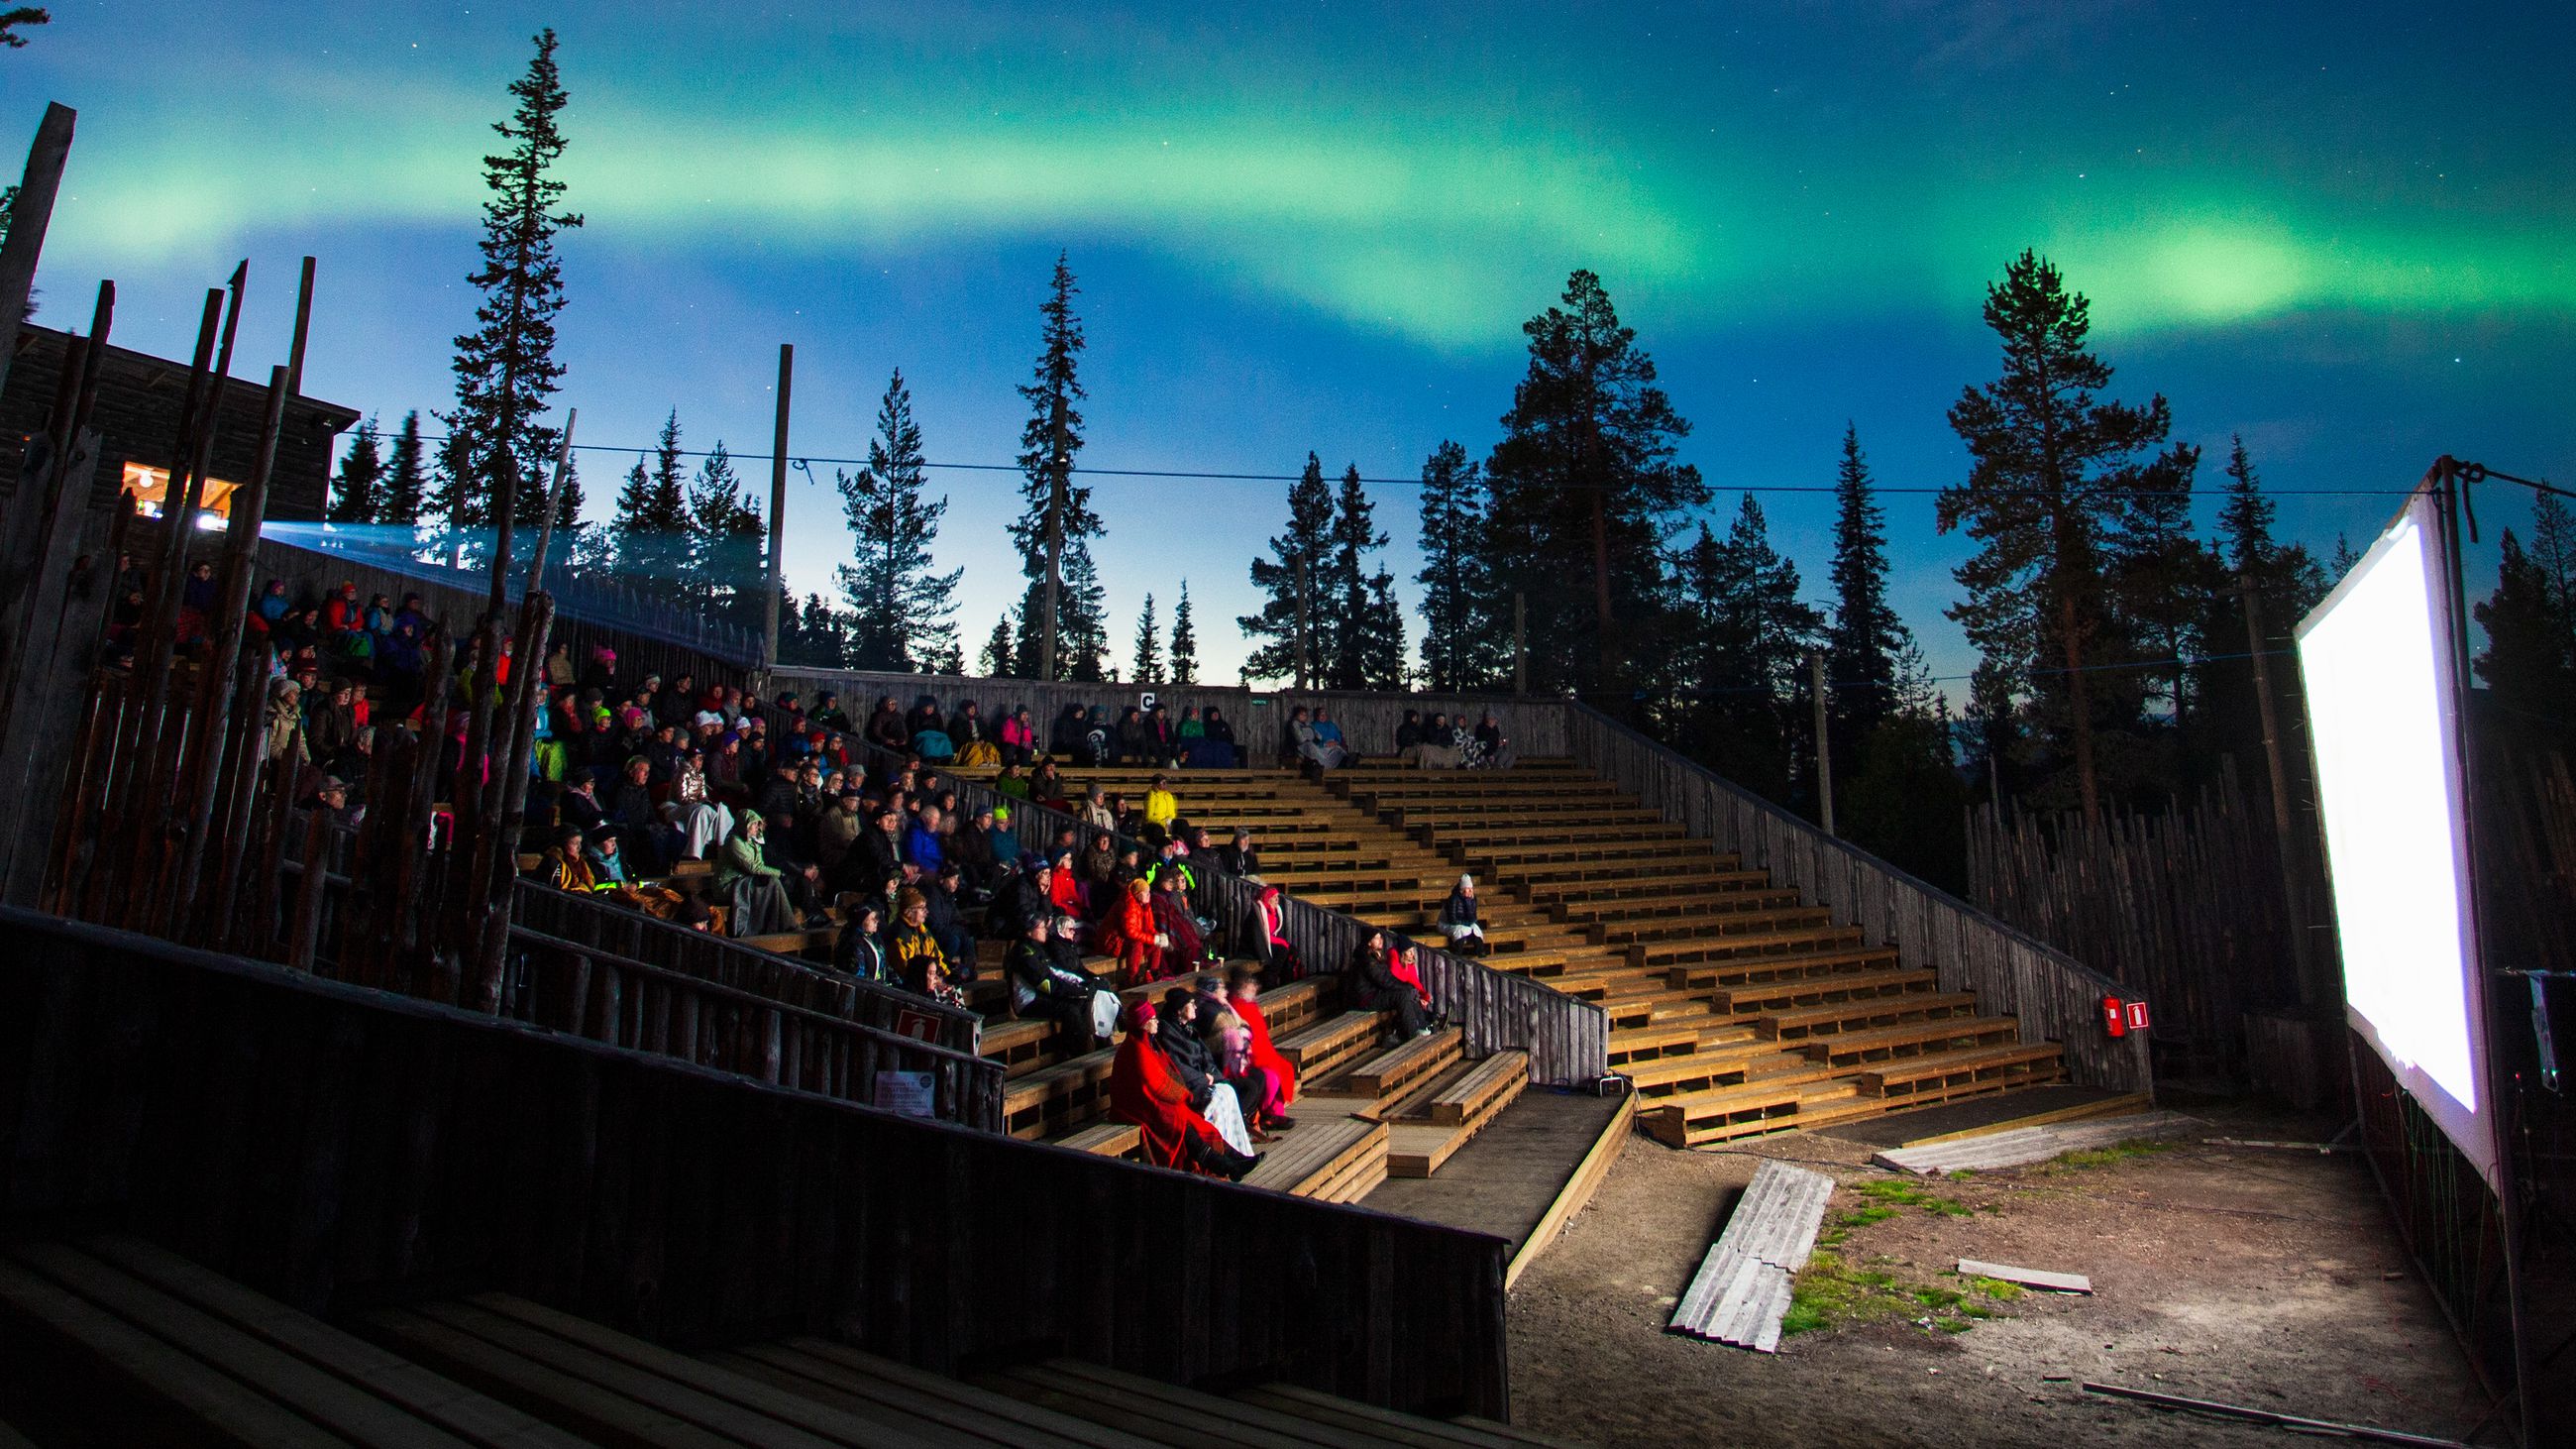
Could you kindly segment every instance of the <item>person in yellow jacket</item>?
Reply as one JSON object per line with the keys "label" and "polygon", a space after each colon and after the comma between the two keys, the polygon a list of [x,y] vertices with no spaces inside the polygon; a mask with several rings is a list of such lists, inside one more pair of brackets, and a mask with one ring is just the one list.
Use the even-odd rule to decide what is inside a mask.
{"label": "person in yellow jacket", "polygon": [[1158,773],[1152,777],[1144,806],[1144,814],[1148,823],[1160,830],[1167,832],[1178,813],[1177,797],[1169,788],[1167,776]]}

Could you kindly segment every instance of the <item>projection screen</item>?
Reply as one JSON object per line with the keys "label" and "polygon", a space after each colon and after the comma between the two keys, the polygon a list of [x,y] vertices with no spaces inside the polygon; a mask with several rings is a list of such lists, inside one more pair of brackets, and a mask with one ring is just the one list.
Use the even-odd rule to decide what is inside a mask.
{"label": "projection screen", "polygon": [[2485,1084],[2483,997],[2471,899],[2452,598],[2438,498],[2419,492],[2327,599],[2297,629],[2337,924],[2349,1023],[2493,1187],[2497,1158]]}

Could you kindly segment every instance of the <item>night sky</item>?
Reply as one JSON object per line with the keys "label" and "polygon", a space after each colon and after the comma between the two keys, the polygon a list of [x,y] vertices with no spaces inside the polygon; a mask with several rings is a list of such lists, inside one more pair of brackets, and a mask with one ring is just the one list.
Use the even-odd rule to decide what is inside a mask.
{"label": "night sky", "polygon": [[[40,280],[47,323],[78,326],[98,276],[120,281],[119,342],[184,358],[201,290],[251,258],[244,375],[283,359],[298,256],[322,258],[308,391],[394,421],[449,401],[449,340],[469,322],[481,155],[540,24],[562,33],[571,200],[589,226],[567,236],[566,390],[586,443],[642,445],[675,405],[692,444],[767,454],[775,345],[798,346],[794,455],[859,456],[889,369],[903,368],[934,460],[1008,462],[1048,264],[1066,248],[1083,286],[1091,466],[1289,474],[1307,453],[1406,478],[1443,437],[1484,454],[1524,361],[1519,324],[1590,266],[1656,358],[1725,518],[1743,486],[1824,488],[1849,418],[1888,488],[1937,488],[1966,474],[1943,411],[1997,365],[1978,299],[2017,249],[2037,246],[2091,297],[2116,396],[2166,393],[2213,486],[2232,430],[2280,491],[2405,489],[2441,451],[2564,482],[2576,475],[2567,409],[2576,374],[2575,10],[2562,5],[1986,3],[1892,0],[1747,5],[1195,6],[489,4],[74,4],[0,61],[0,120],[24,138],[49,98],[81,110],[80,134]],[[1283,483],[1096,479],[1113,638],[1123,662],[1141,595],[1192,584],[1210,675],[1233,676],[1250,560],[1285,514]],[[1018,508],[1013,474],[940,472],[953,501],[939,555],[967,570],[960,627],[971,656],[1020,582],[1001,524]],[[1934,537],[1929,496],[1888,496],[1897,602],[1944,676],[1974,663],[1946,618],[1961,541]],[[847,539],[823,462],[790,488],[790,582],[823,589]],[[2324,551],[2341,529],[2363,544],[2397,498],[2321,491],[2282,499],[2284,529]],[[1765,495],[1777,540],[1823,596],[1828,500]],[[1414,492],[1379,488],[1392,565],[1413,593]],[[585,454],[592,513],[603,517],[626,459]],[[2528,509],[2499,496],[2481,516],[2509,523]]]}

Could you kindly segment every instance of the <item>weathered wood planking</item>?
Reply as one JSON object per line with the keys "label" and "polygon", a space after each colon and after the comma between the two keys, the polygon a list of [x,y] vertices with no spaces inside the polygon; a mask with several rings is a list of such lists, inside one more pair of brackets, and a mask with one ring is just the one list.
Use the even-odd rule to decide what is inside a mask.
{"label": "weathered wood planking", "polygon": [[1937,1143],[1891,1149],[1872,1156],[1874,1165],[1925,1176],[1957,1171],[1979,1171],[2046,1161],[2068,1152],[2111,1146],[2128,1141],[2175,1136],[2194,1124],[2195,1119],[2171,1112],[2155,1112],[2024,1127],[1952,1138]]}
{"label": "weathered wood planking", "polygon": [[1564,703],[1569,754],[1690,831],[1738,854],[1748,867],[1768,869],[1777,884],[1799,890],[1802,900],[1831,908],[1837,921],[1859,926],[1869,939],[1893,945],[1905,966],[1933,968],[1944,991],[1974,991],[1986,1014],[2016,1016],[2025,1039],[2057,1042],[2076,1082],[2128,1091],[2149,1091],[2153,1079],[2143,1036],[2109,1039],[2100,1025],[2099,998],[2122,991],[2112,978],[1799,819],[1577,701]]}
{"label": "weathered wood planking", "polygon": [[[942,1373],[1049,1343],[1078,1344],[1112,1366],[1182,1382],[1287,1382],[1408,1411],[1507,1417],[1502,1240],[870,1111],[457,1010],[9,910],[0,968],[0,1120],[14,1124],[13,1152],[0,1161],[0,1212],[118,1223],[305,1312],[447,1292],[502,1290],[682,1349],[818,1333]],[[1135,1274],[1140,1262],[1188,1264],[1187,1274]]]}
{"label": "weathered wood planking", "polygon": [[1668,1330],[1763,1352],[1776,1351],[1796,1272],[1808,1262],[1835,1184],[1830,1176],[1772,1160],[1761,1163],[1674,1311]]}

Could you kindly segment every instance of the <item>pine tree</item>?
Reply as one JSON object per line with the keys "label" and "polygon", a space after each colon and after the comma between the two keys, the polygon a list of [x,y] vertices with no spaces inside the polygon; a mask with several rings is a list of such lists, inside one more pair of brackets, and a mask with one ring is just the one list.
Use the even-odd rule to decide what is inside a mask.
{"label": "pine tree", "polygon": [[1857,756],[1859,743],[1897,706],[1898,663],[1914,645],[1911,633],[1887,601],[1889,567],[1886,553],[1883,510],[1876,500],[1866,459],[1858,443],[1856,425],[1848,423],[1836,483],[1837,512],[1831,573],[1835,606],[1827,644],[1828,676],[1833,682],[1832,716],[1838,756]]}
{"label": "pine tree", "polygon": [[[1374,526],[1374,511],[1355,463],[1347,466],[1338,489],[1326,583],[1320,594],[1327,627],[1322,631],[1329,643],[1323,670],[1324,682],[1330,688],[1356,690],[1378,687],[1388,672],[1382,666],[1372,672],[1372,660],[1384,660],[1384,619],[1371,609],[1370,557],[1387,543],[1387,536]],[[1395,673],[1401,673],[1400,643]],[[1400,616],[1395,624],[1400,642]]]}
{"label": "pine tree", "polygon": [[1174,612],[1169,651],[1169,673],[1173,684],[1183,686],[1197,684],[1198,659],[1192,606],[1187,579],[1183,578],[1180,583],[1180,595]]}
{"label": "pine tree", "polygon": [[1414,578],[1425,590],[1419,610],[1426,626],[1419,650],[1426,686],[1435,691],[1471,690],[1492,684],[1508,665],[1495,600],[1495,568],[1486,541],[1487,507],[1482,469],[1457,442],[1443,440],[1423,463],[1420,502],[1420,547],[1425,566]]}
{"label": "pine tree", "polygon": [[997,618],[995,626],[982,651],[981,662],[984,675],[993,678],[1011,677],[1017,661],[1013,646],[1010,616],[1006,611]]}
{"label": "pine tree", "polygon": [[420,521],[428,485],[418,411],[407,412],[394,441],[381,490],[376,521],[386,524],[413,526]]}
{"label": "pine tree", "polygon": [[1145,595],[1135,638],[1133,679],[1140,683],[1158,682],[1164,670],[1153,596],[1150,592]]}
{"label": "pine tree", "polygon": [[1519,591],[1527,600],[1529,654],[1539,687],[1624,681],[1632,636],[1651,633],[1668,602],[1660,549],[1667,527],[1682,511],[1706,505],[1709,494],[1695,467],[1676,461],[1676,446],[1690,428],[1657,385],[1655,365],[1616,313],[1596,274],[1580,269],[1570,277],[1562,302],[1526,323],[1530,360],[1485,471],[1494,502],[1489,537],[1503,572],[1501,595]]}
{"label": "pine tree", "polygon": [[2026,250],[1988,290],[1983,318],[2003,344],[2003,370],[1996,383],[1966,389],[1948,419],[1975,459],[1967,483],[1942,492],[1936,511],[1942,531],[1962,526],[1981,547],[1955,574],[1970,596],[1950,611],[1989,660],[2003,665],[2065,722],[2080,802],[2088,817],[2098,817],[2102,798],[2095,746],[2097,691],[2088,676],[2100,640],[2118,624],[2105,590],[2105,564],[2136,521],[2139,493],[2175,487],[2186,457],[2161,448],[2170,430],[2170,408],[2159,394],[2143,407],[2099,400],[2112,370],[2088,350],[2089,301],[2066,288],[2058,269]]}
{"label": "pine tree", "polygon": [[[1017,389],[1031,407],[1018,460],[1023,476],[1024,512],[1010,527],[1029,581],[1020,619],[1021,674],[1033,678],[1044,677],[1044,661],[1050,642],[1055,647],[1055,678],[1070,677],[1066,659],[1075,632],[1105,634],[1105,622],[1096,612],[1079,620],[1070,617],[1073,567],[1077,554],[1089,566],[1088,541],[1101,535],[1102,523],[1090,506],[1090,488],[1074,483],[1075,460],[1084,443],[1079,403],[1088,397],[1079,380],[1078,358],[1087,343],[1071,301],[1078,291],[1066,256],[1060,253],[1052,275],[1048,300],[1042,306],[1042,346],[1030,381]],[[1052,540],[1061,540],[1059,586],[1053,637],[1049,636],[1046,601]]]}
{"label": "pine tree", "polygon": [[1358,630],[1363,641],[1358,655],[1363,688],[1375,690],[1400,690],[1406,686],[1407,664],[1403,608],[1394,591],[1394,575],[1381,568],[1370,580]]}
{"label": "pine tree", "polygon": [[628,585],[651,596],[671,600],[687,599],[692,594],[682,577],[688,565],[695,522],[684,482],[682,436],[675,409],[667,415],[649,459],[640,457],[624,479],[609,530],[613,564]]}
{"label": "pine tree", "polygon": [[2329,568],[2335,580],[2340,581],[2358,567],[2360,556],[2351,548],[2347,536],[2338,532],[2334,550],[2329,563]]}
{"label": "pine tree", "polygon": [[1060,610],[1066,656],[1062,662],[1065,678],[1078,682],[1101,682],[1107,678],[1110,666],[1104,589],[1087,545],[1068,549]]}
{"label": "pine tree", "polygon": [[735,475],[725,443],[718,439],[689,482],[686,495],[690,529],[686,537],[685,585],[691,596],[706,599],[709,612],[741,629],[757,626],[763,593],[767,586],[764,527],[760,512]]}
{"label": "pine tree", "polygon": [[378,430],[372,416],[356,428],[334,484],[332,498],[326,517],[329,522],[344,524],[371,524],[379,521],[384,508],[383,487],[384,465],[378,448]]}
{"label": "pine tree", "polygon": [[1725,539],[1719,540],[1704,523],[1681,559],[1681,576],[1690,626],[1680,659],[1692,704],[1684,713],[1692,747],[1715,769],[1737,783],[1780,801],[1788,798],[1794,782],[1793,732],[1788,712],[1804,687],[1800,677],[1805,653],[1823,633],[1823,616],[1799,600],[1800,580],[1794,564],[1780,555],[1768,540],[1767,520],[1754,497],[1747,493]]}
{"label": "pine tree", "polygon": [[957,649],[954,594],[963,570],[934,574],[932,549],[948,499],[925,499],[926,467],[921,438],[901,372],[896,370],[883,396],[866,463],[856,474],[835,470],[853,540],[855,564],[840,566],[837,575],[853,610],[852,649],[857,668],[903,672],[926,668],[931,659],[948,659]]}
{"label": "pine tree", "polygon": [[1289,519],[1286,531],[1270,540],[1271,557],[1251,561],[1250,581],[1270,596],[1258,614],[1240,617],[1237,622],[1248,637],[1269,640],[1250,649],[1243,668],[1244,679],[1291,679],[1298,688],[1310,687],[1323,677],[1323,662],[1330,657],[1322,618],[1328,611],[1329,555],[1334,543],[1335,519],[1333,496],[1325,482],[1318,456],[1311,451],[1301,475],[1288,491]]}
{"label": "pine tree", "polygon": [[[498,528],[496,550],[507,545],[513,526],[542,510],[546,471],[557,449],[557,430],[541,422],[564,369],[555,359],[556,321],[565,301],[555,237],[582,224],[580,215],[556,210],[567,188],[551,174],[566,146],[556,121],[567,100],[555,59],[557,40],[551,27],[535,36],[536,53],[524,75],[509,87],[517,103],[511,119],[495,124],[505,149],[484,159],[484,178],[491,195],[484,207],[483,264],[468,280],[483,293],[474,330],[455,339],[456,404],[445,420],[456,443],[451,512],[463,526]],[[501,572],[494,573],[494,607],[500,602]]]}
{"label": "pine tree", "polygon": [[[2488,599],[2474,606],[2472,616],[2487,636],[2487,647],[2473,659],[2473,671],[2488,685],[2505,733],[2528,739],[2564,742],[2576,717],[2576,612],[2571,612],[2565,579],[2553,577],[2557,560],[2544,561],[2537,549],[2528,550],[2509,527],[2501,534],[2497,586]],[[2542,505],[2557,501],[2542,494]]]}
{"label": "pine tree", "polygon": [[17,32],[19,27],[41,26],[50,22],[51,16],[47,8],[30,6],[14,6],[0,12],[0,47],[12,49],[22,48],[28,43],[27,38]]}

